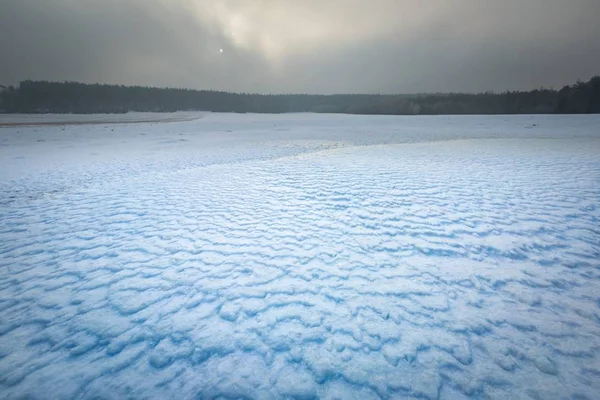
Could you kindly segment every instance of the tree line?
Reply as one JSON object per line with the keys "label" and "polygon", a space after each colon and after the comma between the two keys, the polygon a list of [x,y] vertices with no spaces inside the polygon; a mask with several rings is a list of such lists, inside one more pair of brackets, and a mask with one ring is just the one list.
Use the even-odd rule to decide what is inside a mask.
{"label": "tree line", "polygon": [[191,110],[222,112],[282,113],[289,112],[308,112],[362,114],[411,115],[461,114],[513,114],[600,113],[600,76],[595,76],[586,82],[580,81],[559,90],[545,89],[497,93],[491,92],[475,94],[457,93],[401,95],[358,94],[322,95],[300,94],[255,94],[169,88],[161,88],[69,82],[23,81],[18,86],[0,87],[0,112],[11,113],[125,113],[130,111],[147,112],[169,112]]}

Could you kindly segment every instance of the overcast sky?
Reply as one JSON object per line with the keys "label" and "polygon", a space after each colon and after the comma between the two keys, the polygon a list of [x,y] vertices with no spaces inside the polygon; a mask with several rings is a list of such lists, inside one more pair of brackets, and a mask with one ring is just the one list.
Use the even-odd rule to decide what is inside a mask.
{"label": "overcast sky", "polygon": [[63,80],[256,92],[367,93],[398,93],[529,89],[543,86],[556,88],[600,73],[600,0],[151,0],[0,0],[0,84],[14,84],[23,79]]}

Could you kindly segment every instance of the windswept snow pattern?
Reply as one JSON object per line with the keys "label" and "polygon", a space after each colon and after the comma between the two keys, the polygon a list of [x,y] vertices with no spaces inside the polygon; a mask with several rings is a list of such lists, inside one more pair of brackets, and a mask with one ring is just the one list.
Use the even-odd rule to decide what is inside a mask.
{"label": "windswept snow pattern", "polygon": [[13,127],[0,130],[0,398],[71,399],[239,399],[405,399],[599,399],[600,388],[600,116],[472,117],[370,117],[302,115],[268,116],[210,114],[199,120],[156,125]]}

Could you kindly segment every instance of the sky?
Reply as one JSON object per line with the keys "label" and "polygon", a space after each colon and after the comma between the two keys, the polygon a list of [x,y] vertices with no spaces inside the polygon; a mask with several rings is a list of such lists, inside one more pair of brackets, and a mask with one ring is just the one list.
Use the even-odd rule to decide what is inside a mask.
{"label": "sky", "polygon": [[219,0],[0,0],[0,84],[7,85],[28,79],[58,80],[267,93],[383,93],[472,92],[557,88],[600,74],[600,0]]}

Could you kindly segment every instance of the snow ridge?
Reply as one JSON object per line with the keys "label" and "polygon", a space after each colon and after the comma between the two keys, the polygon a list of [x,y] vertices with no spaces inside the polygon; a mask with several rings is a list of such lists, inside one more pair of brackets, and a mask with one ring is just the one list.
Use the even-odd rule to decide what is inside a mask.
{"label": "snow ridge", "polygon": [[16,199],[0,209],[0,398],[195,398],[458,399],[462,398],[595,399],[600,391],[600,208],[600,148],[598,139],[554,139],[485,139],[326,148],[322,151],[279,153],[280,157],[250,157],[233,162],[179,167],[181,159],[163,155],[154,168],[136,174],[124,163],[104,167],[116,175],[107,181],[94,176],[86,185],[74,185],[56,195]]}

